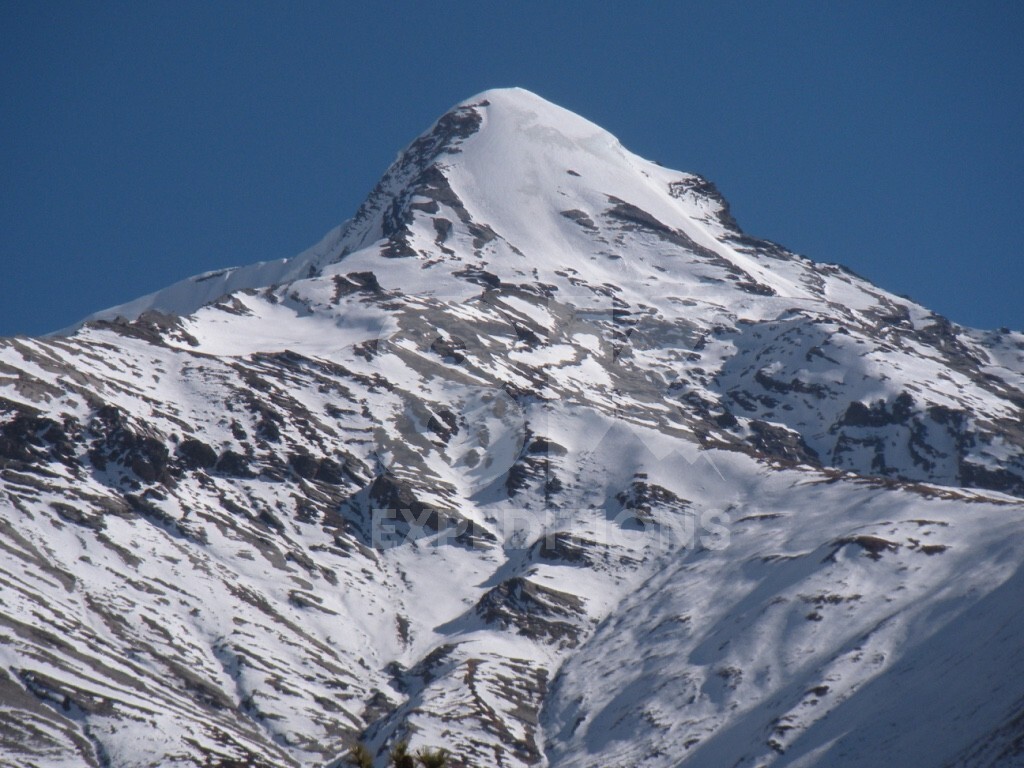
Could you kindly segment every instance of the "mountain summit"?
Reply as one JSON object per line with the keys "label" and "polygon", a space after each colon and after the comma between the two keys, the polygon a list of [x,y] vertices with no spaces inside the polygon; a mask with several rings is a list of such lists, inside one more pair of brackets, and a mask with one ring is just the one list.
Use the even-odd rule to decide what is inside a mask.
{"label": "mountain summit", "polygon": [[1013,765],[1019,762],[1020,658],[1024,491],[1024,335],[966,330],[837,266],[814,262],[742,232],[711,182],[639,159],[599,127],[522,89],[490,90],[455,106],[401,153],[353,217],[296,258],[208,273],[91,317],[62,336],[0,340],[0,707],[0,755],[13,766],[338,765],[355,740],[365,741],[381,767],[395,742],[451,748],[456,766],[738,766]]}
{"label": "mountain summit", "polygon": [[90,319],[134,318],[148,310],[185,315],[231,291],[260,288],[303,278],[354,253],[370,249],[370,255],[398,256],[430,253],[448,241],[469,240],[469,253],[479,256],[482,244],[491,243],[488,254],[498,269],[507,260],[533,268],[526,254],[560,251],[582,263],[595,260],[591,240],[580,238],[564,220],[586,222],[587,213],[606,210],[610,199],[626,201],[682,232],[692,230],[697,239],[721,233],[723,226],[735,226],[715,189],[699,177],[667,170],[626,151],[612,135],[592,123],[525,90],[514,88],[487,91],[454,107],[402,152],[351,220],[329,233],[318,245],[294,258],[203,274],[133,302],[98,313]]}

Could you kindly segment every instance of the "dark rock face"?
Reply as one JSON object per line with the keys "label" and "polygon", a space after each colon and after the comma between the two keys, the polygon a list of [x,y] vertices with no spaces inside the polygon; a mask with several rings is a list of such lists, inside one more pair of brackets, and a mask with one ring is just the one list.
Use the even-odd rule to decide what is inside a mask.
{"label": "dark rock face", "polygon": [[661,486],[648,481],[646,475],[641,474],[636,476],[628,488],[616,495],[616,499],[628,515],[622,521],[628,525],[637,524],[641,526],[651,525],[657,522],[653,512],[655,506],[668,507],[680,510],[687,508],[688,502]]}
{"label": "dark rock face", "polygon": [[307,480],[316,481],[332,485],[340,485],[345,481],[344,466],[329,458],[317,459],[307,454],[299,453],[294,453],[289,456],[289,464],[297,475]]}
{"label": "dark rock face", "polygon": [[442,156],[460,153],[459,145],[478,130],[482,122],[482,116],[477,108],[488,105],[482,104],[460,107],[445,114],[428,133],[422,136],[410,145],[372,191],[348,225],[345,236],[351,238],[353,233],[372,224],[375,218],[380,217],[381,234],[390,242],[382,255],[392,258],[410,257],[417,254],[409,245],[406,227],[415,211],[410,207],[412,197],[419,193],[440,201],[451,201],[455,207],[464,209],[435,163]]}
{"label": "dark rock face", "polygon": [[75,448],[72,437],[77,431],[77,424],[71,419],[62,424],[51,419],[22,412],[14,418],[0,426],[0,463],[8,467],[24,469],[45,461],[54,460],[67,464],[75,460]]}
{"label": "dark rock face", "polygon": [[679,181],[673,182],[669,185],[670,193],[673,197],[682,199],[689,198],[711,201],[717,207],[716,218],[727,229],[738,233],[742,232],[738,223],[731,214],[730,205],[712,181],[699,176],[691,176]]}
{"label": "dark rock face", "polygon": [[233,477],[244,478],[251,478],[256,476],[254,472],[250,468],[248,459],[243,455],[238,453],[232,449],[228,449],[221,453],[216,462],[215,467],[216,471]]}
{"label": "dark rock face", "polygon": [[590,562],[590,550],[594,546],[594,542],[580,538],[566,532],[557,532],[548,536],[543,537],[536,542],[533,549],[536,558],[574,564],[585,564]]}
{"label": "dark rock face", "polygon": [[103,406],[95,415],[88,428],[89,433],[94,436],[90,444],[89,458],[95,468],[108,471],[118,466],[130,471],[140,480],[147,483],[155,482],[168,483],[173,480],[170,452],[161,439],[134,431],[124,413],[114,406]]}
{"label": "dark rock face", "polygon": [[960,464],[961,481],[965,487],[995,490],[1015,497],[1024,497],[1024,478],[1019,474],[1006,469],[995,469],[978,465],[962,460]]}
{"label": "dark rock face", "polygon": [[189,438],[179,444],[177,452],[184,467],[189,470],[208,469],[214,466],[217,462],[218,456],[216,451],[208,445],[197,439]]}
{"label": "dark rock face", "polygon": [[120,318],[111,321],[101,320],[90,322],[89,327],[100,328],[108,328],[126,337],[139,339],[157,345],[164,345],[169,340],[185,343],[193,347],[199,346],[199,342],[195,337],[185,331],[179,317],[151,310],[144,313],[134,320],[130,321]]}
{"label": "dark rock face", "polygon": [[343,298],[352,294],[361,292],[371,296],[381,296],[383,290],[373,272],[367,271],[363,272],[353,272],[343,276],[338,275],[334,276],[334,303],[339,302]]}
{"label": "dark rock face", "polygon": [[557,453],[553,455],[545,451],[541,453],[529,452],[525,454],[510,467],[506,475],[505,486],[510,498],[536,487],[542,488],[545,496],[551,503],[557,504],[556,498],[563,486],[557,472],[554,468]]}
{"label": "dark rock face", "polygon": [[[427,506],[417,497],[413,488],[409,485],[387,475],[380,475],[374,480],[369,489],[369,499],[373,504],[382,509],[406,510],[415,515],[427,510]],[[427,518],[433,523],[432,528],[437,531],[437,518],[436,513]]]}
{"label": "dark rock face", "polygon": [[574,222],[585,229],[596,232],[598,229],[593,220],[584,212],[576,209],[561,211],[561,215],[567,219]]}
{"label": "dark rock face", "polygon": [[860,402],[851,402],[841,422],[841,426],[860,427],[883,427],[893,425],[905,425],[912,415],[914,402],[912,396],[908,393],[902,393],[890,404],[880,400],[869,407]]}
{"label": "dark rock face", "polygon": [[487,592],[477,605],[476,612],[486,622],[515,627],[519,633],[532,638],[572,647],[578,643],[579,630],[576,621],[583,612],[583,603],[575,596],[542,586],[523,578],[517,577],[500,584]]}
{"label": "dark rock face", "polygon": [[863,550],[866,556],[874,560],[880,560],[884,554],[888,552],[893,553],[898,551],[900,544],[877,536],[863,535],[859,536],[841,539],[834,543],[836,548],[828,558],[833,559],[837,551],[847,545],[854,545]]}
{"label": "dark rock face", "polygon": [[781,427],[754,419],[749,424],[752,434],[749,440],[754,449],[764,455],[783,462],[816,466],[820,465],[819,459],[815,452],[807,445],[799,434]]}

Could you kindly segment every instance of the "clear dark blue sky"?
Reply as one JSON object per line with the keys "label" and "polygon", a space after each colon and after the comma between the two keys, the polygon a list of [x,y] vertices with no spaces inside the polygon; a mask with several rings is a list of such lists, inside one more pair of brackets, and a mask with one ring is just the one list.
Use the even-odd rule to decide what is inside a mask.
{"label": "clear dark blue sky", "polygon": [[718,184],[747,232],[773,239],[816,260],[841,262],[892,291],[906,294],[966,325],[1024,328],[1024,9],[1019,2],[649,2],[386,2],[382,3],[150,2],[0,2],[0,334],[45,332],[203,270],[294,255],[350,215],[398,151],[453,103],[492,86],[522,85],[608,128],[635,152],[677,169],[700,172]]}

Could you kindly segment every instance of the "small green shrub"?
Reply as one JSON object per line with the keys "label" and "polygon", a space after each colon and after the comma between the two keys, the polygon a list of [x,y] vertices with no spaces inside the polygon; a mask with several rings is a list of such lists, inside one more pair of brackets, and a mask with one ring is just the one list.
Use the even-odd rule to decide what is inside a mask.
{"label": "small green shrub", "polygon": [[373,768],[373,755],[365,745],[360,742],[352,748],[347,756],[347,762],[359,768]]}
{"label": "small green shrub", "polygon": [[417,752],[416,757],[418,761],[423,768],[447,768],[448,764],[448,754],[446,750],[442,749],[431,750],[424,748]]}
{"label": "small green shrub", "polygon": [[390,753],[391,764],[393,768],[416,768],[416,761],[415,756],[408,751],[408,742],[404,741],[395,744]]}

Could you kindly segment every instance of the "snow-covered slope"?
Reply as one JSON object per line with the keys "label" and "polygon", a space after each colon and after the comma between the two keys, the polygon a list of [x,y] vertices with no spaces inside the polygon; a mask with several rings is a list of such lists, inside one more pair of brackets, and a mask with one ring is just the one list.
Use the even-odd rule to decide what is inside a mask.
{"label": "snow-covered slope", "polygon": [[0,340],[0,755],[13,765],[330,765],[359,737],[383,755],[395,739],[450,747],[461,765],[521,766],[836,765],[915,765],[1015,765],[1020,761],[1020,565],[1024,551],[1024,335],[967,331],[836,266],[818,264],[741,232],[710,182],[643,161],[594,124],[520,89],[488,91],[452,109],[402,153],[352,219],[295,259],[203,275],[95,316],[63,337]]}

